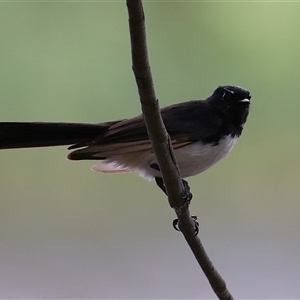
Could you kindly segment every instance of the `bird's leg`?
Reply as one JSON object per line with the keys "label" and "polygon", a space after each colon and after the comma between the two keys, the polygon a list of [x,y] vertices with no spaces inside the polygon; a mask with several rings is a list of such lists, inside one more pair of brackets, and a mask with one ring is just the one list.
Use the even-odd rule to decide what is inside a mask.
{"label": "bird's leg", "polygon": [[158,187],[167,195],[167,193],[165,185],[163,179],[160,177],[155,177],[155,180]]}
{"label": "bird's leg", "polygon": [[[164,182],[162,178],[163,177],[155,177],[155,180],[158,187],[167,195],[167,194]],[[153,169],[160,172],[160,169],[157,163],[153,163],[149,166]]]}
{"label": "bird's leg", "polygon": [[[191,192],[190,193],[190,188],[187,181],[186,181],[182,179],[182,181],[184,188],[184,194],[182,198],[183,198],[183,203],[187,202],[189,203],[192,199],[193,196]],[[156,183],[163,192],[167,195],[167,193],[165,185],[163,180],[162,177],[155,177],[155,179]],[[160,171],[160,169],[157,163],[153,163],[149,166],[153,169],[157,171]]]}
{"label": "bird's leg", "polygon": [[[193,195],[192,194],[190,191],[190,186],[189,188],[188,182],[182,179],[182,182],[184,187],[183,204],[187,202],[189,203],[191,200]],[[168,196],[167,193],[165,185],[163,180],[162,177],[155,177],[155,180],[158,187]],[[197,216],[192,216],[193,221],[194,219],[195,225],[195,235],[197,235],[199,231],[199,224],[197,221]],[[178,219],[174,219],[176,220],[173,220],[173,228],[178,231],[180,231],[178,224],[179,223]],[[154,163],[153,162],[150,166],[151,168],[155,170],[160,171],[158,164]]]}

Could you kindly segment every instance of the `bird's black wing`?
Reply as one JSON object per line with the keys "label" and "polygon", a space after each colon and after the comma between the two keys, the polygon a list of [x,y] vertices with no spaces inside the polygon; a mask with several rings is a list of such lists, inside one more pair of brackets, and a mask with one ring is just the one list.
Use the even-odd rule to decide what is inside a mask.
{"label": "bird's black wing", "polygon": [[[162,118],[167,130],[170,135],[172,140],[186,141],[187,140],[204,140],[208,139],[212,136],[216,135],[222,125],[222,120],[208,104],[204,101],[189,101],[191,102],[182,103],[163,108],[161,111]],[[120,143],[134,142],[149,139],[143,116],[139,114],[139,116],[129,119],[119,121],[110,126],[105,134],[95,140],[95,144]]]}
{"label": "bird's black wing", "polygon": [[[209,142],[218,134],[222,125],[222,120],[205,101],[192,101],[170,106],[161,110],[162,117],[167,130],[170,135],[173,147],[177,149],[198,140]],[[111,125],[107,130],[105,134],[88,143],[71,146],[69,149],[74,149],[80,147],[86,147],[85,148],[77,150],[69,154],[68,158],[72,160],[91,159],[104,159],[108,156],[152,150],[151,143],[148,136],[143,116],[141,115],[130,119],[122,120]]]}

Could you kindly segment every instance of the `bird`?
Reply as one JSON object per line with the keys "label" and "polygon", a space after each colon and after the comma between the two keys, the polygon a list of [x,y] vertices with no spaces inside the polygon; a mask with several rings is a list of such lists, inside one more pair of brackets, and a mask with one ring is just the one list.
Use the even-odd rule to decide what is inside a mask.
{"label": "bird", "polygon": [[[155,179],[158,186],[166,193],[165,187],[158,163],[149,139],[143,115],[139,115],[132,118],[99,123],[32,122],[0,122],[0,150],[9,149],[68,145],[68,149],[73,151],[66,156],[70,160],[94,160],[100,161],[91,168],[95,171],[105,173],[119,173],[136,172],[142,177],[149,180]],[[251,95],[249,91],[242,87],[231,85],[224,85],[216,88],[210,97],[204,100],[194,100],[171,105],[161,109],[161,116],[171,141],[180,173],[183,178],[191,177],[204,172],[226,156],[232,149],[241,135],[249,113]]]}

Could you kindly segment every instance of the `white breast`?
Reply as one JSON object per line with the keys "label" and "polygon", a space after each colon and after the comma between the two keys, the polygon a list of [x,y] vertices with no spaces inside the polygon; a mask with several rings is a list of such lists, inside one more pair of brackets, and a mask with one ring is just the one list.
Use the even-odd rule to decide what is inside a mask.
{"label": "white breast", "polygon": [[220,140],[219,144],[215,145],[209,144],[204,144],[201,142],[197,142],[177,150],[175,152],[177,160],[181,173],[182,177],[187,177],[194,176],[206,170],[215,164],[226,156],[232,149],[237,141],[238,137],[227,136]]}

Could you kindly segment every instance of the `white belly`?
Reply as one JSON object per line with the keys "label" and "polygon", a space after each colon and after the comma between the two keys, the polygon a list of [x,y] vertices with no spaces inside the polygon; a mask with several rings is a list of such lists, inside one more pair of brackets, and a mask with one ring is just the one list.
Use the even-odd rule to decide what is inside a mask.
{"label": "white belly", "polygon": [[206,170],[225,157],[232,149],[237,141],[238,137],[233,138],[229,136],[221,139],[219,145],[204,144],[200,141],[182,148],[175,151],[176,157],[182,177],[187,177],[194,176]]}

